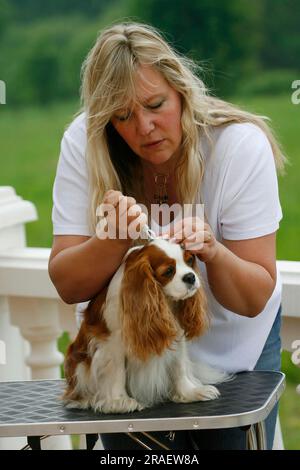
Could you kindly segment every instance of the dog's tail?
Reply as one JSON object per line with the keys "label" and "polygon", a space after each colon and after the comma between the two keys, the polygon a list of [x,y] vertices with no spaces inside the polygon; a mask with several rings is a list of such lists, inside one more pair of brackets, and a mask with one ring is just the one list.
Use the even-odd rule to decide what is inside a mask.
{"label": "dog's tail", "polygon": [[230,381],[234,379],[235,375],[208,365],[200,361],[191,361],[192,370],[195,377],[197,379],[204,385],[209,384],[211,385]]}

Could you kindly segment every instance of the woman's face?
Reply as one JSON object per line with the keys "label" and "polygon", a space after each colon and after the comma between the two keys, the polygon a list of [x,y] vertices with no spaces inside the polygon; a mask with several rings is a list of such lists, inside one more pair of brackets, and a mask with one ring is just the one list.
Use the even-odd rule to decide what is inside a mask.
{"label": "woman's face", "polygon": [[179,155],[182,138],[181,117],[181,98],[179,93],[172,88],[164,78],[162,74],[154,68],[145,66],[141,66],[138,70],[136,78],[136,90],[138,99],[138,103],[129,109],[120,109],[111,119],[112,124],[117,131],[133,151],[145,161],[154,165],[162,165],[168,161],[171,162],[175,161]]}

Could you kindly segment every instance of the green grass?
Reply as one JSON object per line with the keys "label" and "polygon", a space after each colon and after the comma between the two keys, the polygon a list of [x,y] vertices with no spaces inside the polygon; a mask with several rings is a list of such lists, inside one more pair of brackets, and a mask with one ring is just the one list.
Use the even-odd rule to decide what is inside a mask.
{"label": "green grass", "polygon": [[287,382],[286,389],[283,394],[280,401],[280,408],[279,412],[284,445],[286,450],[300,450],[300,418],[299,414],[300,396],[296,392],[294,384]]}
{"label": "green grass", "polygon": [[[52,242],[52,225],[51,220],[52,198],[52,189],[60,147],[60,143],[65,126],[72,120],[72,116],[77,110],[77,102],[54,104],[45,108],[36,108],[10,109],[9,104],[0,106],[0,156],[1,162],[0,185],[13,186],[21,197],[34,203],[38,209],[39,221],[27,225],[28,246],[50,247]],[[249,110],[270,117],[272,121],[272,126],[281,142],[284,150],[290,161],[286,176],[279,178],[280,194],[284,216],[278,235],[277,259],[300,260],[300,220],[299,216],[300,186],[300,126],[300,106],[292,105],[289,94],[284,96],[249,98],[245,99],[235,98],[231,100]],[[287,388],[281,400],[280,414],[286,449],[300,449],[300,397],[296,393],[296,385],[300,383],[300,370],[290,362],[290,352],[283,354],[283,370],[287,375]],[[65,333],[59,340],[59,349],[64,352],[68,343],[68,337]]]}
{"label": "green grass", "polygon": [[51,247],[52,241],[52,224],[51,220],[52,198],[52,189],[60,147],[60,143],[66,124],[72,120],[72,116],[77,110],[77,103],[63,103],[41,108],[32,108],[10,109],[8,104],[0,106],[0,141],[1,145],[0,156],[1,167],[0,178],[0,186],[13,186],[18,194],[24,199],[31,201],[36,205],[39,217],[38,221],[27,225],[27,237],[29,246]]}
{"label": "green grass", "polygon": [[297,385],[300,384],[300,368],[293,364],[291,360],[291,353],[286,351],[282,352],[282,370],[286,375],[286,388],[280,400],[280,405],[279,412],[284,444],[286,449],[291,450],[300,450],[300,396],[296,390]]}

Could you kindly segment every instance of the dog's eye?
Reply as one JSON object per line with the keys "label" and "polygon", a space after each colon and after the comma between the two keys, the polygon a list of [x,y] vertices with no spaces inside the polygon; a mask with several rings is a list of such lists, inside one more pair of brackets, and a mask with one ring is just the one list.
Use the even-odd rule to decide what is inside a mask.
{"label": "dog's eye", "polygon": [[192,256],[187,260],[187,264],[190,266],[193,266],[195,258],[194,254],[193,256]]}
{"label": "dog's eye", "polygon": [[175,271],[175,268],[172,266],[171,266],[164,272],[164,276],[169,277],[173,275]]}

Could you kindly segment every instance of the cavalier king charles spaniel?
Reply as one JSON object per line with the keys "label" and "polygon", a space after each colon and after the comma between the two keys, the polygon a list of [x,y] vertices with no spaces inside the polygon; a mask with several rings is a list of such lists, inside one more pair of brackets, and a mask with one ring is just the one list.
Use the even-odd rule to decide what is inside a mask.
{"label": "cavalier king charles spaniel", "polygon": [[74,342],[69,346],[65,360],[66,389],[63,398],[67,408],[92,408],[95,412],[108,413],[126,413],[152,406],[168,400],[180,403],[185,403],[216,399],[220,392],[212,385],[228,379],[228,375],[201,363],[194,363],[189,359],[187,351],[187,342],[200,336],[208,327],[207,303],[199,272],[197,271],[195,255],[183,249],[181,245],[157,238],[142,246],[130,248],[108,286],[89,302],[78,334]]}

